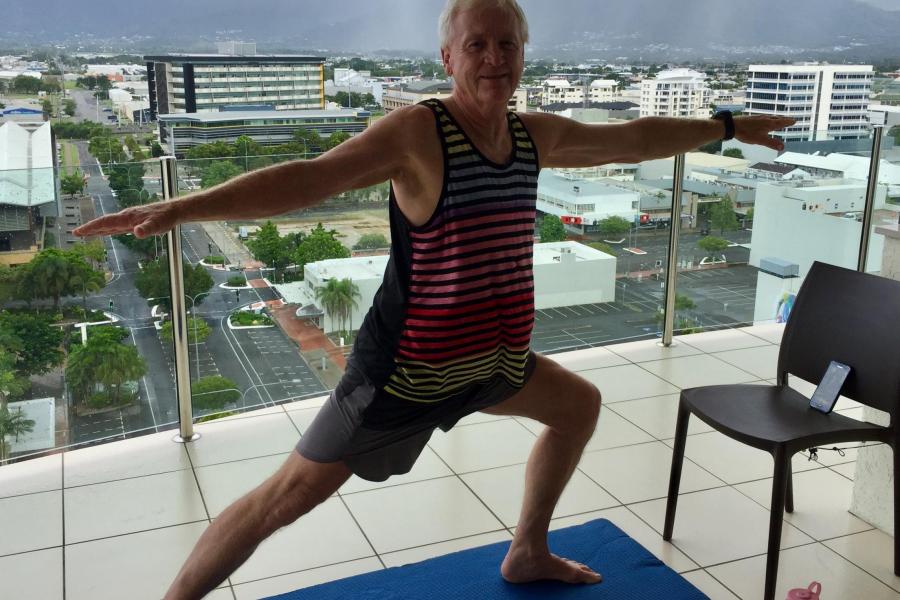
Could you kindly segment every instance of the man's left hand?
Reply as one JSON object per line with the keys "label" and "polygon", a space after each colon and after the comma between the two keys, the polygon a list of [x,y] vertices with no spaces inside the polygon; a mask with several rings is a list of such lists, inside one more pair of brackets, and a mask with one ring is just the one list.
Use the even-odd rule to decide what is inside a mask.
{"label": "man's left hand", "polygon": [[784,149],[783,142],[770,136],[771,132],[780,130],[795,124],[796,120],[792,118],[777,116],[747,116],[734,118],[735,132],[735,138],[745,143],[762,145],[780,151]]}

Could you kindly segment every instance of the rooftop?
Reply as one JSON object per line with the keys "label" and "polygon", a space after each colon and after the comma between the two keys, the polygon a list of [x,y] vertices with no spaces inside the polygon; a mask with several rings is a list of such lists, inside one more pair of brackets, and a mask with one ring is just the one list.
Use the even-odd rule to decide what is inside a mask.
{"label": "rooftop", "polygon": [[344,108],[329,110],[283,110],[279,111],[271,110],[232,110],[211,112],[162,114],[158,116],[160,121],[175,122],[212,122],[258,120],[281,120],[300,119],[305,120],[326,118],[349,117],[367,117],[371,115],[369,111],[361,109],[348,109]]}
{"label": "rooftop", "polygon": [[[69,600],[158,599],[205,528],[226,506],[275,471],[310,424],[324,398],[265,409],[196,426],[203,437],[187,446],[171,442],[174,430],[0,467],[0,580],[12,599],[64,598]],[[649,340],[554,355],[554,359],[600,386],[605,401],[598,428],[554,514],[553,529],[599,518],[607,518],[715,600],[756,600],[761,598],[772,465],[770,455],[731,441],[695,419],[689,433],[674,541],[664,544],[661,535],[679,389],[704,384],[772,382],[782,326],[768,325],[683,336],[668,350]],[[467,418],[447,434],[437,431],[411,473],[376,484],[353,478],[318,509],[268,540],[209,600],[248,600],[511,538],[517,518],[526,458],[541,427],[530,420],[477,414]],[[787,590],[818,579],[831,598],[900,598],[900,578],[892,575],[892,538],[848,513],[857,451],[848,449],[843,456],[823,452],[818,463],[799,455],[794,460],[796,511],[785,519],[781,558],[783,569],[776,597],[784,598]],[[861,407],[842,399],[836,409],[851,418],[861,418]],[[812,387],[797,380],[797,388],[809,395]]]}

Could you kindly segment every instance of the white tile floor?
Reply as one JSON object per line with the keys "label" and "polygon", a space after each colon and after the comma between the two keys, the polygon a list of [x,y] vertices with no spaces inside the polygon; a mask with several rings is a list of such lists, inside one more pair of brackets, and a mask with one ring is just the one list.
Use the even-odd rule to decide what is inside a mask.
{"label": "white tile floor", "polygon": [[[310,423],[321,401],[312,401],[197,426],[203,437],[187,448],[171,442],[172,432],[76,451],[0,468],[0,597],[19,600],[158,599],[203,529],[231,502],[276,470]],[[771,380],[781,331],[777,325],[680,337],[677,347],[662,349],[649,340],[553,357],[598,384],[606,399],[598,429],[554,515],[553,527],[563,527],[602,517],[612,521],[715,600],[761,597],[772,461],[765,454],[741,446],[695,421],[690,430],[674,544],[663,543],[661,535],[678,393],[681,386]],[[466,419],[448,434],[437,433],[411,473],[377,485],[354,478],[320,508],[262,544],[252,558],[209,597],[215,600],[260,598],[323,582],[511,538],[523,489],[524,462],[540,426],[528,420],[478,415]],[[900,600],[900,579],[892,574],[892,538],[847,513],[856,459],[852,451],[845,458],[823,454],[821,464],[795,458],[796,512],[786,518],[777,598],[814,579],[823,582],[825,599],[871,598]],[[854,417],[860,412],[847,402],[841,408]]]}

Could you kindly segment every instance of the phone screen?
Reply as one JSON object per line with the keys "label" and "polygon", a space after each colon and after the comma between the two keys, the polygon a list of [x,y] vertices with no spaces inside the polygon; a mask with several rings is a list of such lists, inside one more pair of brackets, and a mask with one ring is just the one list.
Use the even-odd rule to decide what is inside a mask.
{"label": "phone screen", "polygon": [[839,396],[842,387],[851,370],[849,366],[835,361],[831,361],[824,376],[811,397],[810,404],[811,407],[824,413],[829,413],[833,408]]}

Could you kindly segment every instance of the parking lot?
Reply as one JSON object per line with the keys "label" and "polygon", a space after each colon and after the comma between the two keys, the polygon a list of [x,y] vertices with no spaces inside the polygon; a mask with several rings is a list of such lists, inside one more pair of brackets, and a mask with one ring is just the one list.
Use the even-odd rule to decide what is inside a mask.
{"label": "parking lot", "polygon": [[[657,315],[664,302],[663,281],[652,276],[639,279],[621,279],[616,282],[616,301],[608,303],[596,303],[536,310],[532,347],[537,351],[547,353],[605,344],[616,341],[656,337],[662,328]],[[678,294],[690,298],[696,305],[692,308],[683,314],[699,327],[720,327],[753,320],[756,291],[756,269],[745,264],[726,268],[681,272],[677,282]]]}

